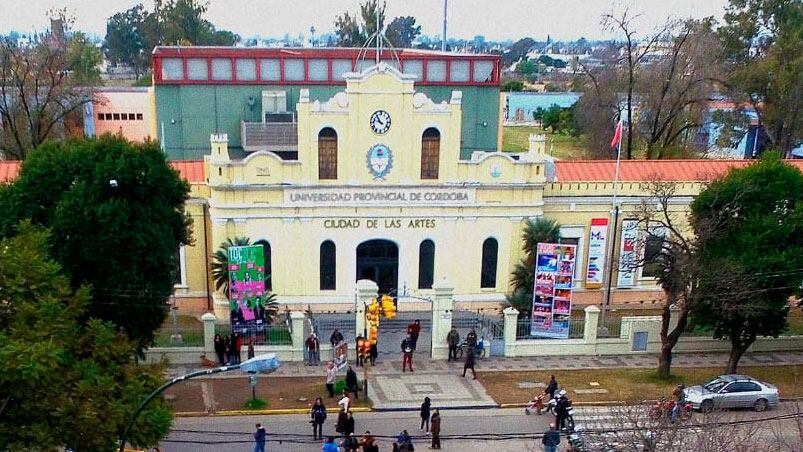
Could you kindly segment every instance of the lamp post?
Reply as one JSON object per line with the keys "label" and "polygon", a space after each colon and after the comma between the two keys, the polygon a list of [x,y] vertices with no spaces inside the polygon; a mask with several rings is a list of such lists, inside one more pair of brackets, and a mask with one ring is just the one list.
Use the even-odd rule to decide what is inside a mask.
{"label": "lamp post", "polygon": [[211,375],[234,370],[239,370],[251,374],[262,373],[266,374],[274,372],[279,368],[280,364],[278,359],[274,353],[267,353],[247,360],[239,364],[218,367],[196,371],[174,378],[165,383],[154,391],[143,400],[137,408],[128,424],[125,428],[120,438],[119,452],[124,452],[127,438],[140,414],[151,401],[170,387],[180,382],[201,376]]}

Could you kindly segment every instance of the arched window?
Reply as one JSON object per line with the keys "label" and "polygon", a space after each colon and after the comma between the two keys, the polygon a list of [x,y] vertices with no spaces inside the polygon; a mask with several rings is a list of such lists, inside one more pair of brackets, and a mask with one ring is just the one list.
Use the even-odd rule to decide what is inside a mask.
{"label": "arched window", "polygon": [[439,160],[440,134],[438,130],[434,128],[429,128],[423,131],[421,149],[421,179],[438,179]]}
{"label": "arched window", "polygon": [[418,289],[428,289],[432,288],[434,277],[434,260],[435,246],[432,240],[427,239],[421,242],[419,249],[419,260],[418,283]]}
{"label": "arched window", "polygon": [[318,135],[318,161],[319,179],[337,179],[337,134],[334,129],[328,127],[321,130]]}
{"label": "arched window", "polygon": [[270,243],[264,240],[260,240],[254,243],[256,245],[261,245],[263,248],[264,261],[265,267],[264,271],[265,275],[265,289],[268,291],[272,291],[272,276],[271,265],[272,261],[271,252],[271,248]]}
{"label": "arched window", "polygon": [[336,246],[332,241],[326,240],[320,246],[320,267],[319,271],[320,283],[320,290],[336,290]]}
{"label": "arched window", "polygon": [[483,243],[482,248],[481,281],[481,288],[495,288],[496,286],[497,263],[498,257],[498,243],[496,239],[492,238],[488,238]]}

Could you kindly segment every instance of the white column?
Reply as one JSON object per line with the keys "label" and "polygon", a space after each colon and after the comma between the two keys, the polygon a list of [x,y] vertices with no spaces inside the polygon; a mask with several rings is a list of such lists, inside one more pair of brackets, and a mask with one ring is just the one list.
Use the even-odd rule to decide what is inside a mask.
{"label": "white column", "polygon": [[302,311],[292,311],[290,314],[292,334],[291,332],[292,347],[293,349],[292,354],[294,361],[303,361],[304,357],[304,323],[306,316]]}
{"label": "white column", "polygon": [[355,308],[356,332],[355,336],[361,336],[364,334],[366,326],[365,317],[365,308],[372,298],[378,297],[378,287],[376,283],[370,280],[360,280],[356,282],[357,299]]}
{"label": "white column", "polygon": [[[203,323],[204,339],[204,348],[205,352],[211,356],[214,356],[215,352],[214,344],[215,328],[215,323],[217,319],[214,314],[210,313],[206,313],[202,315],[201,319]],[[215,362],[216,358],[209,358]]]}
{"label": "white column", "polygon": [[598,330],[600,310],[597,306],[592,305],[585,308],[584,341],[587,344],[596,344],[598,335]]}
{"label": "white column", "polygon": [[516,356],[515,347],[519,311],[511,306],[503,310],[504,318],[504,342],[505,344],[504,357],[512,357]]}
{"label": "white column", "polygon": [[433,284],[434,296],[432,304],[431,353],[431,359],[446,359],[448,356],[448,346],[446,339],[452,325],[452,315],[454,302],[453,297],[454,288],[447,281],[445,277]]}

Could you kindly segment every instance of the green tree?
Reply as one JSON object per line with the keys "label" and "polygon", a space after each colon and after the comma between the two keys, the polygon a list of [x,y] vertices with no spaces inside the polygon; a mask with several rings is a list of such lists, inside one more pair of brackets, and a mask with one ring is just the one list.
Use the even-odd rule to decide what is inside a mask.
{"label": "green tree", "polygon": [[537,69],[536,65],[530,60],[525,58],[519,62],[516,66],[516,72],[520,74],[525,76],[529,76],[535,73]]}
{"label": "green tree", "polygon": [[145,47],[145,39],[143,25],[146,15],[143,5],[139,4],[125,11],[116,13],[108,19],[105,40],[103,48],[107,59],[113,65],[124,64],[133,68],[138,78],[150,64],[150,53]]}
{"label": "green tree", "polygon": [[509,92],[513,91],[515,92],[519,91],[523,91],[524,87],[524,82],[517,80],[505,80],[501,85],[501,91],[505,92]]}
{"label": "green tree", "polygon": [[173,291],[179,246],[190,243],[189,220],[183,209],[190,188],[167,162],[157,143],[133,144],[121,138],[106,135],[94,140],[69,140],[41,145],[22,165],[19,176],[14,183],[0,190],[0,236],[9,236],[19,221],[29,218],[34,224],[49,227],[52,233],[50,241],[53,256],[69,276],[74,288],[91,285],[92,300],[88,306],[88,315],[113,322],[141,349],[152,344],[155,330],[161,326],[167,311],[166,302]]}
{"label": "green tree", "polygon": [[557,243],[560,239],[560,225],[554,220],[541,217],[535,220],[531,220],[526,223],[522,233],[522,249],[525,255],[514,267],[510,280],[513,291],[506,296],[508,304],[523,312],[531,310],[534,285],[535,260],[537,256],[537,243]]}
{"label": "green tree", "polygon": [[778,149],[787,154],[803,139],[803,51],[803,2],[796,0],[731,0],[724,17],[724,25],[719,31],[727,59],[729,77],[727,81],[732,88],[734,97],[748,101],[754,106],[774,148]]}
{"label": "green tree", "polygon": [[[345,47],[360,47],[366,44],[373,34],[380,30],[384,29],[386,3],[384,2],[380,5],[379,0],[366,0],[366,2],[360,4],[360,17],[350,15],[347,10],[342,16],[337,16],[335,22],[335,32],[338,37],[338,45]],[[377,14],[379,22],[377,27]]]}
{"label": "green tree", "polygon": [[[135,347],[110,323],[86,317],[90,295],[87,288],[71,290],[68,278],[61,274],[60,267],[47,253],[49,239],[45,230],[23,222],[13,235],[0,240],[0,291],[3,301],[0,310],[0,450],[63,450],[108,451],[114,449],[119,433],[140,401],[162,383],[161,368],[136,364],[133,359]],[[150,404],[136,425],[131,443],[141,446],[153,446],[168,433],[171,423],[170,410],[161,398]]]}
{"label": "green tree", "polygon": [[103,61],[103,56],[101,50],[97,47],[81,32],[75,32],[69,39],[67,43],[67,48],[66,63],[74,83],[79,86],[96,86],[102,84],[100,66]]}
{"label": "green tree", "polygon": [[503,64],[507,67],[525,57],[535,44],[535,42],[532,38],[526,37],[528,38],[523,38],[510,45],[506,51],[502,55]]}
{"label": "green tree", "polygon": [[401,16],[393,19],[388,26],[386,30],[385,35],[392,45],[397,48],[408,48],[412,47],[412,43],[421,33],[421,26],[416,24],[415,18],[411,16]]}
{"label": "green tree", "polygon": [[803,265],[803,175],[799,170],[780,159],[778,154],[769,153],[759,161],[744,168],[731,170],[726,176],[711,183],[691,204],[691,221],[700,242],[701,291],[704,300],[693,313],[694,323],[713,328],[713,336],[731,341],[731,353],[725,373],[734,373],[740,358],[758,336],[776,336],[784,330],[790,297],[800,292],[801,269]]}

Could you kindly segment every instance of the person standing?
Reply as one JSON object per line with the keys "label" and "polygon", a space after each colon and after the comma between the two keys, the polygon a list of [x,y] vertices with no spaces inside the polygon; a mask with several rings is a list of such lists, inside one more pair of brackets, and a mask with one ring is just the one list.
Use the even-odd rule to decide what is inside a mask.
{"label": "person standing", "polygon": [[[346,417],[344,425],[344,434],[349,436],[354,434],[355,430],[355,421],[352,413],[349,409],[346,414]],[[355,443],[356,445],[356,440]]]}
{"label": "person standing", "polygon": [[556,425],[554,424],[550,424],[549,428],[544,434],[542,439],[542,443],[544,447],[544,452],[557,452],[557,448],[560,443],[560,434],[556,429]]}
{"label": "person standing", "polygon": [[414,447],[412,441],[412,439],[407,431],[408,430],[404,430],[397,436],[398,452],[406,452],[413,451]]}
{"label": "person standing", "polygon": [[431,417],[430,424],[430,431],[432,435],[431,449],[440,449],[441,447],[440,437],[441,425],[441,418],[438,409],[434,409]]}
{"label": "person standing", "polygon": [[370,431],[366,431],[359,443],[359,445],[362,449],[363,452],[379,452],[379,448],[378,444],[376,440]]}
{"label": "person standing", "polygon": [[477,335],[474,329],[472,328],[466,337],[466,345],[469,349],[474,350],[477,344],[477,339],[478,341]]}
{"label": "person standing", "polygon": [[371,364],[371,366],[375,366],[376,365],[376,361],[378,357],[378,346],[376,342],[372,342],[370,346],[369,353],[370,360]]}
{"label": "person standing", "polygon": [[403,372],[405,372],[408,365],[409,365],[410,371],[414,372],[413,368],[413,364],[412,360],[414,348],[412,344],[412,340],[409,334],[401,343],[401,348],[403,356]]}
{"label": "person standing", "polygon": [[217,334],[214,337],[214,348],[220,365],[226,365],[226,350],[225,343],[221,335]]}
{"label": "person standing", "polygon": [[431,400],[429,397],[425,397],[423,403],[421,404],[420,411],[421,422],[420,429],[422,431],[429,432],[430,426],[430,416]]}
{"label": "person standing", "polygon": [[352,434],[348,432],[344,434],[344,439],[341,444],[344,452],[356,452],[359,446],[357,439]]}
{"label": "person standing", "polygon": [[233,363],[236,364],[241,364],[241,353],[242,339],[238,334],[234,333],[231,338]]}
{"label": "person standing", "polygon": [[308,357],[307,365],[319,365],[319,342],[314,332],[309,335],[305,343],[307,351],[307,359]]}
{"label": "person standing", "polygon": [[338,433],[342,434],[346,431],[346,427],[347,413],[345,409],[341,406],[336,423],[335,430]]}
{"label": "person standing", "polygon": [[330,398],[334,398],[334,385],[336,377],[336,371],[334,365],[334,363],[330,361],[327,365],[326,372],[326,388]]}
{"label": "person standing", "polygon": [[346,385],[346,390],[354,394],[355,400],[358,400],[359,385],[358,378],[356,373],[351,366],[348,366],[345,379]]}
{"label": "person standing", "polygon": [[324,443],[321,450],[324,452],[339,452],[339,448],[336,444],[335,442],[335,438],[331,436],[329,436]]}
{"label": "person standing", "polygon": [[558,388],[558,384],[554,375],[550,375],[550,380],[545,390],[545,391],[549,396],[549,400],[550,400],[554,399],[554,395]]}
{"label": "person standing", "polygon": [[311,421],[313,429],[313,433],[314,439],[323,439],[322,434],[322,427],[327,417],[326,408],[323,403],[321,398],[317,398],[314,404],[311,409]]}
{"label": "person standing", "polygon": [[223,339],[223,343],[225,358],[225,364],[233,364],[233,349],[230,336],[225,336]]}
{"label": "person standing", "polygon": [[477,380],[476,379],[475,364],[475,352],[474,348],[469,346],[466,351],[466,357],[463,372],[463,377],[467,376],[466,375],[466,370],[470,369],[473,375],[473,379]]}
{"label": "person standing", "polygon": [[350,403],[350,399],[346,390],[343,391],[343,396],[338,402],[338,404],[341,408],[342,409],[346,411],[350,410],[351,406]]}
{"label": "person standing", "polygon": [[459,343],[460,339],[460,335],[454,325],[451,329],[447,336],[447,342],[449,349],[448,361],[451,361],[452,359],[457,360],[457,350]]}
{"label": "person standing", "polygon": [[555,406],[556,423],[559,430],[565,430],[565,422],[568,415],[568,409],[571,403],[567,396],[565,390],[560,390]]}
{"label": "person standing", "polygon": [[260,423],[256,423],[256,430],[254,434],[255,443],[254,452],[265,452],[266,434],[266,430]]}
{"label": "person standing", "polygon": [[250,337],[249,340],[247,350],[247,358],[250,359],[255,357],[255,353],[254,344],[255,341],[253,337]]}
{"label": "person standing", "polygon": [[407,332],[411,339],[412,343],[412,351],[416,351],[417,341],[419,337],[421,328],[420,321],[418,318],[412,324],[408,325]]}
{"label": "person standing", "polygon": [[685,387],[682,383],[677,385],[673,391],[674,403],[671,413],[671,421],[672,423],[676,422],[682,411],[683,407],[685,403]]}

